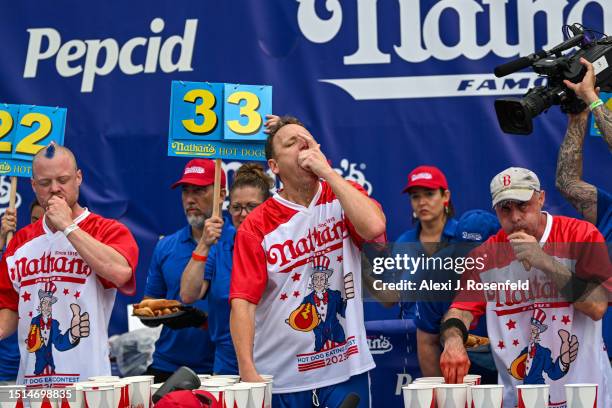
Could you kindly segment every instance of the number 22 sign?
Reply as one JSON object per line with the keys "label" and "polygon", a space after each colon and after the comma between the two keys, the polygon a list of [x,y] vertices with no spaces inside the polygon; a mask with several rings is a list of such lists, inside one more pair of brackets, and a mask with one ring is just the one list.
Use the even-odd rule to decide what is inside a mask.
{"label": "number 22 sign", "polygon": [[39,106],[0,104],[0,175],[31,177],[31,163],[35,155],[52,141],[62,146],[64,141],[65,124],[67,109],[56,107],[57,108]]}

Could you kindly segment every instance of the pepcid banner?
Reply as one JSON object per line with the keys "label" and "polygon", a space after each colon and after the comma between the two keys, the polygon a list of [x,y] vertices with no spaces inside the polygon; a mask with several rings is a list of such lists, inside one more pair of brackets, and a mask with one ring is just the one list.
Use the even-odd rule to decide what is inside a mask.
{"label": "pepcid banner", "polygon": [[[272,85],[275,114],[291,113],[304,121],[340,174],[359,183],[383,205],[388,221],[388,236],[391,241],[412,224],[408,198],[401,193],[408,171],[420,164],[435,164],[446,173],[458,213],[474,208],[490,208],[489,183],[492,176],[509,165],[529,167],[538,174],[547,193],[547,207],[552,213],[575,214],[554,188],[554,176],[558,148],[566,127],[566,117],[555,107],[536,118],[533,136],[523,137],[501,134],[492,104],[497,96],[522,94],[542,80],[528,70],[499,79],[492,75],[495,65],[562,42],[562,25],[577,22],[595,30],[612,34],[612,3],[607,0],[351,0],[185,1],[179,2],[147,1],[89,3],[60,1],[51,3],[11,2],[0,15],[0,100],[12,103],[67,107],[68,111],[64,144],[74,150],[84,178],[80,200],[93,211],[124,222],[134,234],[141,248],[137,295],[133,299],[119,296],[110,328],[113,334],[127,330],[125,304],[141,298],[150,257],[158,238],[186,225],[178,191],[169,188],[179,177],[187,159],[167,157],[171,81]],[[599,136],[586,136],[584,178],[591,183],[610,190],[610,154]],[[32,195],[28,183],[20,183],[20,221],[24,225]],[[230,177],[241,163],[232,160],[224,165]],[[371,309],[369,318],[381,318],[394,312]]]}

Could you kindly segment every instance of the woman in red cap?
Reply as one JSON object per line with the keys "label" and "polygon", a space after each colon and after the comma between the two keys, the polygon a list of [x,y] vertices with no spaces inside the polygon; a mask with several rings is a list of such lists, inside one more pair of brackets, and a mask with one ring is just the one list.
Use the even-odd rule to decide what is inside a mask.
{"label": "woman in red cap", "polygon": [[409,193],[413,218],[416,224],[414,228],[409,230],[400,235],[396,242],[413,242],[420,243],[425,254],[430,256],[439,249],[440,243],[449,242],[454,239],[457,222],[453,219],[454,209],[451,200],[451,193],[448,188],[448,184],[445,176],[439,168],[432,166],[420,166],[409,172],[408,181],[402,193]]}
{"label": "woman in red cap", "polygon": [[[451,200],[451,195],[445,175],[437,167],[423,165],[414,169],[409,173],[407,183],[402,192],[409,194],[411,203],[414,228],[407,230],[398,237],[395,242],[394,253],[405,254],[412,257],[431,256],[451,242],[455,242],[455,237],[457,222],[454,218],[454,210]],[[402,318],[415,318],[415,302],[402,302],[400,306]],[[414,278],[414,270],[410,274]]]}

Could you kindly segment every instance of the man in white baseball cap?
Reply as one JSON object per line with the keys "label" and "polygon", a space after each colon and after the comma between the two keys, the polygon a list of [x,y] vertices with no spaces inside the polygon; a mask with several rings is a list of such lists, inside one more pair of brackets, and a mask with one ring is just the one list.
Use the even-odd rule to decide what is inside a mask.
{"label": "man in white baseball cap", "polygon": [[540,192],[540,182],[536,174],[529,170],[524,168],[515,167],[511,167],[497,174],[492,180],[490,184],[490,188],[492,197],[492,206],[494,207],[499,203],[506,200],[510,200],[522,202],[529,201],[532,197],[534,192]]}
{"label": "man in white baseball cap", "polygon": [[[470,365],[465,346],[468,328],[481,316],[487,318],[487,328],[501,384],[505,386],[503,402],[507,408],[516,406],[516,384],[548,384],[550,388],[550,407],[565,405],[564,384],[586,382],[599,384],[598,406],[611,406],[612,372],[604,348],[601,319],[605,312],[612,282],[612,270],[603,237],[591,223],[573,218],[554,216],[542,210],[545,199],[538,177],[528,169],[512,167],[502,171],[493,178],[490,185],[493,205],[502,229],[471,254],[473,258],[483,257],[483,267],[466,271],[463,277],[484,282],[525,279],[529,282],[529,288],[513,287],[482,292],[460,293],[444,318],[440,328],[440,335],[444,348],[440,361],[441,370],[447,383],[462,383]],[[540,330],[533,330],[534,322],[538,322]]]}

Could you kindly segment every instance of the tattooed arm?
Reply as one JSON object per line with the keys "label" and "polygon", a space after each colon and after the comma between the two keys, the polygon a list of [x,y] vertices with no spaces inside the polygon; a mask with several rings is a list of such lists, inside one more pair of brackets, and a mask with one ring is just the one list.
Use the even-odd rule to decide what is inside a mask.
{"label": "tattooed arm", "polygon": [[583,157],[583,148],[584,140],[587,124],[588,112],[586,111],[576,115],[569,115],[568,127],[559,151],[556,174],[556,187],[567,200],[581,213],[585,220],[595,224],[597,219],[597,191],[594,185],[582,181]]}
{"label": "tattooed arm", "polygon": [[607,143],[608,148],[612,153],[612,112],[604,105],[600,105],[599,107],[595,108],[592,112],[595,118],[597,125],[603,136],[604,141]]}
{"label": "tattooed arm", "polygon": [[[586,72],[581,82],[576,84],[566,80],[564,82],[576,95],[588,105],[589,105],[599,99],[598,91],[595,87],[596,79],[594,69],[592,64],[583,58],[579,60],[586,69]],[[612,151],[612,113],[606,106],[602,105],[593,110],[593,114],[598,127],[602,133],[604,140],[607,144],[609,149]]]}

